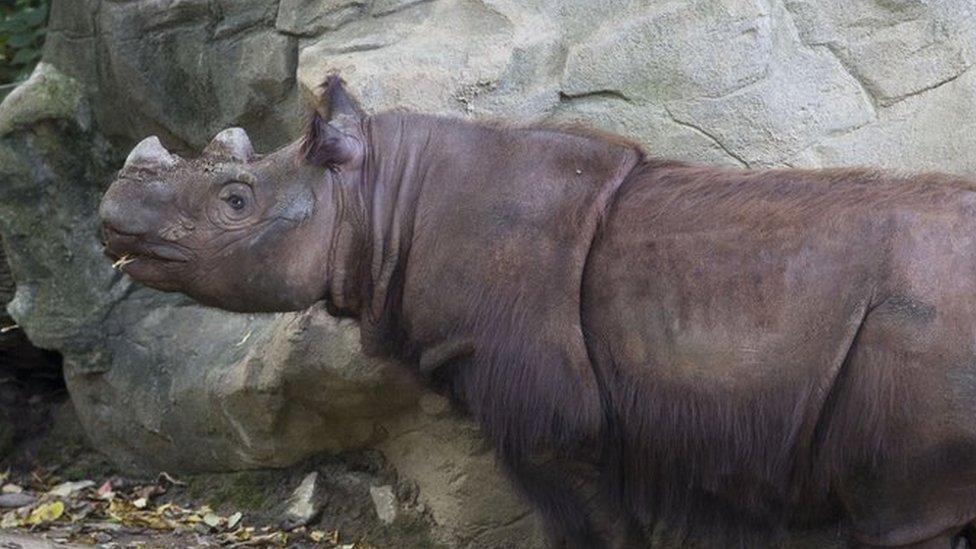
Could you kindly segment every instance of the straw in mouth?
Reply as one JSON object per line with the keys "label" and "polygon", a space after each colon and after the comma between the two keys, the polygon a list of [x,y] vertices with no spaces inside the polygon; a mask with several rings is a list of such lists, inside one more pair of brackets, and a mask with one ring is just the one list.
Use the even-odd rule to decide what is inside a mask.
{"label": "straw in mouth", "polygon": [[125,254],[112,264],[113,268],[120,270],[137,259],[137,257],[132,256],[128,254]]}

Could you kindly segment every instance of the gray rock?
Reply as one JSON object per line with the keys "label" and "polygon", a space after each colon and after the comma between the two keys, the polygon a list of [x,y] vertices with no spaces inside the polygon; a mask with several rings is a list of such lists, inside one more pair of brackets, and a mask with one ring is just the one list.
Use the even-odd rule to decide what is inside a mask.
{"label": "gray rock", "polygon": [[[6,307],[16,294],[14,280],[7,261],[3,246],[3,239],[0,235],[0,371],[8,371],[12,369],[44,368],[51,369],[57,368],[44,352],[34,347],[26,337],[24,332],[6,312]],[[7,411],[8,418],[0,412],[0,459],[13,447],[14,428],[7,419],[22,416],[22,411],[15,409]]]}
{"label": "gray rock", "polygon": [[871,122],[875,115],[870,99],[857,81],[827,49],[810,48],[800,43],[783,9],[775,10],[772,37],[774,46],[764,78],[744,87],[718,97],[692,97],[664,102],[664,106],[678,123],[699,131],[715,140],[734,158],[747,165],[768,166],[781,164],[783,160],[823,138],[855,129]]}
{"label": "gray rock", "polygon": [[276,28],[282,32],[302,36],[314,36],[328,30],[334,30],[351,21],[361,18],[367,13],[370,2],[365,0],[281,0],[276,23]]}
{"label": "gray rock", "polygon": [[0,508],[6,509],[23,507],[31,505],[37,500],[36,497],[24,492],[19,493],[12,493],[0,494]]}
{"label": "gray rock", "polygon": [[[90,110],[81,86],[46,63],[41,63],[27,82],[8,96],[0,107],[0,224],[10,269],[17,286],[14,298],[8,305],[9,313],[39,347],[66,352],[86,348],[90,342],[100,337],[102,317],[121,294],[111,283],[111,268],[106,270],[95,233],[96,224],[93,214],[102,194],[97,182],[108,178],[112,159],[106,142],[92,132]],[[62,224],[50,222],[55,218],[65,220]]]}
{"label": "gray rock", "polygon": [[[416,5],[412,8],[350,25],[340,31],[339,38],[357,43],[373,43],[376,47],[346,51],[337,48],[337,37],[330,33],[302,49],[299,56],[298,79],[305,88],[311,90],[320,84],[328,74],[338,70],[357,91],[362,101],[372,109],[404,108],[457,114],[492,112],[480,104],[494,94],[512,56],[513,16],[480,2],[449,2]],[[553,88],[550,100],[555,102],[556,96]]]}
{"label": "gray rock", "polygon": [[868,165],[881,166],[906,172],[948,171],[976,177],[976,156],[972,153],[976,148],[976,70],[970,70],[956,79],[931,90],[910,97],[880,112],[877,122],[843,134],[827,138],[797,154],[788,163],[799,166],[848,165]]}
{"label": "gray rock", "polygon": [[525,508],[500,470],[492,452],[475,426],[459,418],[456,412],[439,412],[435,415],[421,414],[405,414],[384,422],[384,429],[390,434],[377,447],[401,477],[415,483],[418,489],[418,502],[424,506],[437,526],[430,534],[434,541],[448,547],[473,547],[542,549],[546,547],[537,517]]}
{"label": "gray rock", "polygon": [[395,521],[397,516],[397,506],[395,494],[392,485],[372,486],[369,491],[377,517],[383,523],[389,525]]}
{"label": "gray rock", "polygon": [[38,534],[26,534],[7,532],[0,532],[0,547],[9,547],[19,549],[80,549],[84,546],[73,544],[67,544],[48,540]]}
{"label": "gray rock", "polygon": [[259,147],[281,144],[300,127],[298,94],[294,86],[297,39],[280,34],[274,27],[278,3],[265,0],[182,0],[175,2],[55,2],[51,15],[52,31],[45,45],[44,60],[99,92],[92,107],[103,134],[129,147],[135,135],[160,134],[169,147],[199,149],[218,131],[229,126],[244,126],[250,131]]}
{"label": "gray rock", "polygon": [[264,0],[216,0],[211,7],[215,12],[216,23],[213,36],[218,39],[223,39],[241,33],[246,33],[256,27],[268,27],[274,25],[278,9],[277,3]]}
{"label": "gray rock", "polygon": [[0,314],[4,314],[5,308],[7,304],[13,297],[15,289],[15,285],[7,263],[5,253],[3,249],[2,238],[0,238]]}
{"label": "gray rock", "polygon": [[881,2],[870,0],[786,0],[787,7],[793,14],[805,43],[829,49],[847,66],[881,104],[891,104],[955,78],[976,62],[976,4],[968,0],[946,0],[935,2],[916,0]]}
{"label": "gray rock", "polygon": [[282,522],[284,529],[289,530],[309,524],[318,514],[322,510],[317,498],[319,489],[318,472],[312,472],[305,476],[288,500],[284,517]]}
{"label": "gray rock", "polygon": [[[606,21],[589,39],[570,48],[562,88],[566,94],[576,96],[610,90],[628,97],[661,101],[685,97],[720,97],[765,77],[773,46],[770,17],[763,2],[756,0],[697,0],[690,2],[652,3],[626,18]],[[719,53],[723,62],[715,62]]]}

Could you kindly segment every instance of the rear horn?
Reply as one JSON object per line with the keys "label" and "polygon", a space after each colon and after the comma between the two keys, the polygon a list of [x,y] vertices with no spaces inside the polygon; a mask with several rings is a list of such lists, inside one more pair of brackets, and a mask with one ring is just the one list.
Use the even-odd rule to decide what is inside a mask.
{"label": "rear horn", "polygon": [[234,160],[245,162],[249,161],[253,155],[254,151],[250,140],[245,130],[238,127],[233,127],[224,130],[217,134],[210,143],[204,150],[204,155],[211,155],[228,157]]}

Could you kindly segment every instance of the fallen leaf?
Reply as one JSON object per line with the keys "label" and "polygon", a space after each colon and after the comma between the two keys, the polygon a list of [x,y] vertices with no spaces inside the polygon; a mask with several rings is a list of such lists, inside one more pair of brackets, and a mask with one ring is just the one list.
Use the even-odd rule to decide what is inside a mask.
{"label": "fallen leaf", "polygon": [[20,526],[21,520],[13,510],[4,514],[0,520],[0,529],[5,529],[14,528]]}
{"label": "fallen leaf", "polygon": [[112,519],[127,526],[146,527],[157,530],[171,530],[175,528],[175,524],[164,517],[151,512],[140,511],[133,503],[126,502],[119,499],[112,500],[107,511],[107,515]]}
{"label": "fallen leaf", "polygon": [[156,495],[162,494],[166,492],[165,488],[157,485],[151,485],[140,488],[133,492],[133,495],[138,498],[145,498],[147,501]]}
{"label": "fallen leaf", "polygon": [[95,509],[95,505],[88,503],[84,503],[79,507],[75,510],[70,513],[70,518],[71,522],[79,522],[85,520]]}
{"label": "fallen leaf", "polygon": [[208,513],[203,516],[203,522],[212,528],[216,528],[220,525],[221,521],[221,517],[220,517],[212,513]]}
{"label": "fallen leaf", "polygon": [[94,481],[86,480],[87,481],[69,482],[64,482],[56,486],[47,492],[48,494],[57,497],[66,498],[75,492],[91,487],[95,485]]}
{"label": "fallen leaf", "polygon": [[327,534],[323,531],[318,530],[314,530],[309,533],[309,537],[313,542],[320,543],[325,539],[326,535]]}
{"label": "fallen leaf", "polygon": [[227,529],[234,530],[240,522],[243,516],[241,512],[237,512],[227,518]]}
{"label": "fallen leaf", "polygon": [[142,497],[137,499],[136,499],[132,502],[135,507],[139,509],[145,509],[148,503],[146,498]]}
{"label": "fallen leaf", "polygon": [[106,480],[99,488],[97,491],[97,496],[101,499],[110,500],[114,498],[115,494],[112,485],[111,480]]}
{"label": "fallen leaf", "polygon": [[187,484],[173,477],[164,471],[160,473],[157,477],[157,482],[164,480],[169,483],[175,485],[180,486],[184,486]]}
{"label": "fallen leaf", "polygon": [[11,493],[19,493],[23,492],[23,488],[18,485],[9,483],[3,485],[0,489],[0,493],[8,494]]}
{"label": "fallen leaf", "polygon": [[64,504],[60,501],[56,501],[48,504],[41,505],[34,509],[24,522],[29,526],[35,526],[55,521],[63,515],[64,511]]}

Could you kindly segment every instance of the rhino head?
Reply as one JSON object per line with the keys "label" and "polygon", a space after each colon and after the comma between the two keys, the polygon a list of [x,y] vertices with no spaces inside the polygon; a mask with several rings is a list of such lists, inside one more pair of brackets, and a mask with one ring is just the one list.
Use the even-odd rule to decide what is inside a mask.
{"label": "rhino head", "polygon": [[327,268],[339,215],[335,197],[340,186],[353,186],[361,179],[365,145],[362,126],[364,116],[354,99],[347,95],[338,77],[329,78],[305,137],[266,155],[256,154],[244,129],[232,128],[220,132],[197,159],[183,158],[166,150],[157,137],[147,137],[135,147],[104,196],[100,208],[105,253],[128,275],[140,283],[160,290],[184,293],[204,304],[235,311],[281,311],[302,309],[321,299],[328,290]]}

